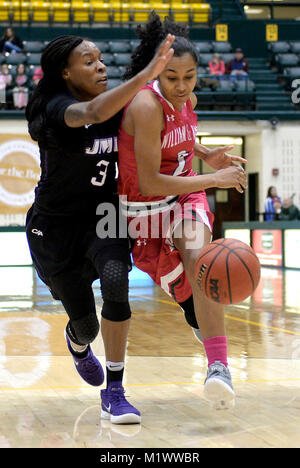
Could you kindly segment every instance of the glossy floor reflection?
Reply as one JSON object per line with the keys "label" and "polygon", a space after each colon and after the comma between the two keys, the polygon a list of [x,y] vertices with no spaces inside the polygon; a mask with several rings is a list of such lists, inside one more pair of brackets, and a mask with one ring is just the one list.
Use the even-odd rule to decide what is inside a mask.
{"label": "glossy floor reflection", "polygon": [[[206,360],[202,347],[195,339],[184,319],[181,310],[143,274],[135,269],[131,274],[130,294],[133,315],[128,345],[125,379],[126,392],[130,401],[142,411],[142,426],[116,426],[99,419],[100,409],[99,389],[86,385],[77,375],[65,344],[63,332],[67,319],[60,303],[52,299],[46,287],[39,281],[31,267],[9,268],[0,268],[0,447],[235,447],[300,447],[300,271],[262,270],[262,279],[253,297],[238,305],[226,307],[226,323],[229,342],[229,361],[237,396],[236,409],[223,413],[215,412],[208,407],[202,396],[202,387],[206,372]],[[104,365],[103,344],[100,335],[92,346]],[[94,287],[99,315],[102,302],[97,283]]]}

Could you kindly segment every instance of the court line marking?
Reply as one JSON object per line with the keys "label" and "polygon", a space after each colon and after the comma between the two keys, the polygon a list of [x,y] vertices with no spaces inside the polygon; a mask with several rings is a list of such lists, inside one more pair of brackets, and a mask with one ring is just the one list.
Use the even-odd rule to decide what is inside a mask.
{"label": "court line marking", "polygon": [[[25,390],[30,391],[49,391],[79,390],[94,390],[89,386],[85,387],[71,386],[67,386],[65,387],[49,387],[33,388],[29,387],[21,388],[1,388],[0,386],[0,391],[21,391]],[[125,384],[125,387],[141,387],[156,386],[179,385],[197,385],[201,387],[203,386],[203,382],[193,382],[189,381],[187,382],[171,382],[149,383]],[[300,377],[295,379],[248,379],[250,380],[233,379],[233,383],[254,383],[291,382],[300,382]]]}
{"label": "court line marking", "polygon": [[[281,332],[297,336],[300,336],[300,333],[284,329],[271,326],[267,325],[257,322],[251,321],[244,319],[231,316],[232,315],[225,314],[225,318],[232,320],[241,322],[260,327],[270,329]],[[162,299],[154,298],[150,296],[138,295],[133,296],[146,299],[149,299],[155,302],[159,302],[171,305],[175,307],[180,307],[177,303]],[[139,314],[134,314],[134,315],[138,315]]]}

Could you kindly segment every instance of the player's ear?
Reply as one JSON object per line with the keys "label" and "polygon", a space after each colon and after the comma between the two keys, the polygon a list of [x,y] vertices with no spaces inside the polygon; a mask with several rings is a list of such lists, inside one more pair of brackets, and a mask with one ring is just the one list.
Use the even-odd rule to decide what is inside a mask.
{"label": "player's ear", "polygon": [[63,79],[66,80],[69,78],[69,72],[67,68],[65,68],[64,70],[63,68],[62,75]]}

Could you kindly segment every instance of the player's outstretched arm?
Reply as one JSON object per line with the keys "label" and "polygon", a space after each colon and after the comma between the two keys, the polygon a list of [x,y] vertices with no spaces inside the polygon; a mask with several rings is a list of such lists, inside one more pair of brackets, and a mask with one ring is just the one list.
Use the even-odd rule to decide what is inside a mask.
{"label": "player's outstretched arm", "polygon": [[130,120],[132,124],[132,132],[134,136],[134,147],[139,181],[140,191],[143,196],[160,196],[177,195],[195,192],[213,187],[226,188],[236,188],[239,192],[243,192],[242,188],[246,188],[246,177],[245,172],[241,166],[233,166],[220,170],[213,174],[202,175],[193,177],[178,177],[160,173],[161,159],[161,142],[160,135],[164,125],[161,106],[157,99],[148,91],[143,91],[137,95],[128,108],[126,119]]}
{"label": "player's outstretched arm", "polygon": [[90,101],[70,105],[66,110],[64,118],[67,125],[74,128],[88,124],[99,123],[106,121],[122,109],[148,81],[152,80],[162,71],[173,55],[174,51],[171,47],[175,37],[170,33],[162,43],[154,57],[148,65],[139,73],[134,77],[123,84],[115,88],[105,92]]}
{"label": "player's outstretched arm", "polygon": [[215,170],[223,169],[233,165],[236,163],[242,164],[246,164],[247,160],[241,157],[228,154],[227,152],[232,150],[235,147],[231,145],[230,146],[226,146],[210,149],[196,142],[194,149],[194,155],[199,158],[205,161],[209,166]]}

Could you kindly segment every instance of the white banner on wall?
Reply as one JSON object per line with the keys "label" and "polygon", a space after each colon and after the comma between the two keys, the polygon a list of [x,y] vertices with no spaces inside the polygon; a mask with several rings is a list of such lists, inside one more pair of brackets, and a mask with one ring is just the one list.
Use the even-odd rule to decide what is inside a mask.
{"label": "white banner on wall", "polygon": [[34,199],[34,190],[40,177],[40,161],[38,145],[32,142],[29,136],[25,135],[0,135],[0,215],[6,215],[23,214],[27,212]]}

